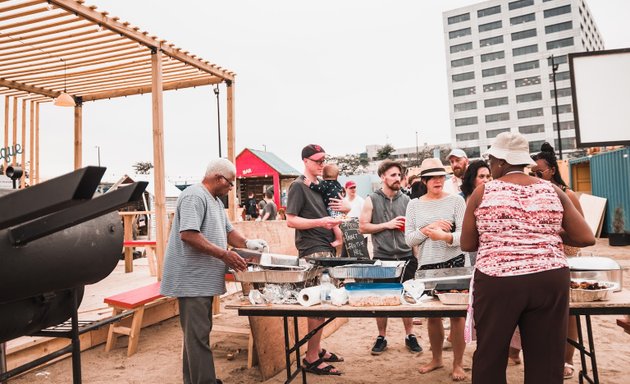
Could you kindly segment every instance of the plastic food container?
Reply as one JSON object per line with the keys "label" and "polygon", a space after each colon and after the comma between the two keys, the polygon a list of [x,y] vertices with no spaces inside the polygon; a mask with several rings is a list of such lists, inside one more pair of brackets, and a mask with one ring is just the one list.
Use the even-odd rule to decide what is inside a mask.
{"label": "plastic food container", "polygon": [[617,282],[615,291],[621,291],[623,286],[623,272],[621,266],[613,259],[605,257],[588,256],[586,257],[572,257],[567,259],[570,267],[570,275],[572,280],[577,281],[592,280],[608,282]]}
{"label": "plastic food container", "polygon": [[402,304],[400,299],[403,286],[399,283],[348,283],[344,286],[348,294],[348,301],[350,306],[364,307],[367,306],[393,306]]}
{"label": "plastic food container", "polygon": [[[573,302],[583,302],[604,301],[609,299],[611,294],[617,289],[618,285],[616,282],[603,282],[599,281],[598,285],[607,287],[608,288],[592,290],[576,288],[578,289],[570,288],[570,300]],[[578,282],[585,281],[590,283],[594,283],[596,281],[590,280],[573,280]]]}
{"label": "plastic food container", "polygon": [[388,279],[397,278],[401,275],[405,265],[405,261],[380,261],[379,263],[371,265],[369,264],[354,264],[334,267],[329,269],[329,273],[331,277],[338,279],[352,278],[357,279]]}

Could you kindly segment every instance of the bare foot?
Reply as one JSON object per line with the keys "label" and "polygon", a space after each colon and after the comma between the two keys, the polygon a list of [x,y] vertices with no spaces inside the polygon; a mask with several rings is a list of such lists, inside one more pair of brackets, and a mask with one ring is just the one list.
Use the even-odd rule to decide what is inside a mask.
{"label": "bare foot", "polygon": [[520,350],[515,348],[510,347],[509,350],[509,358],[508,362],[510,362],[514,365],[518,365],[521,364],[520,354]]}
{"label": "bare foot", "polygon": [[419,368],[419,373],[424,374],[430,372],[443,367],[442,361],[431,360],[431,362],[430,363]]}
{"label": "bare foot", "polygon": [[452,380],[457,382],[467,380],[467,377],[464,370],[462,366],[454,366],[453,369],[451,376],[452,376]]}

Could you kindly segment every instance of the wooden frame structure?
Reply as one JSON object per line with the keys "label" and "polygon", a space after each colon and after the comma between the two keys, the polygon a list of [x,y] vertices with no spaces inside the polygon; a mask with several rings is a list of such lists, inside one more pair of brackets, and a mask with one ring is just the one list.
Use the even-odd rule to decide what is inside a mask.
{"label": "wooden frame structure", "polygon": [[[64,91],[74,97],[74,169],[82,167],[82,104],[86,102],[147,93],[152,93],[153,153],[157,225],[156,252],[160,266],[164,254],[166,217],[164,191],[163,91],[184,88],[225,83],[227,88],[227,158],[235,163],[234,99],[235,73],[215,65],[114,17],[109,17],[107,12],[98,12],[95,6],[85,6],[83,0],[0,0],[0,97],[4,96],[4,153],[17,145],[22,149],[19,160],[16,155],[9,160],[3,159],[4,166],[18,162],[26,164],[26,153],[29,157],[29,184],[36,184],[39,180],[39,107],[41,103],[50,102]],[[229,216],[235,218],[235,191],[231,192]],[[18,141],[18,107],[21,103],[21,137]],[[29,125],[29,141],[27,146],[26,137],[27,114]],[[24,176],[20,182],[23,187],[26,181]]]}

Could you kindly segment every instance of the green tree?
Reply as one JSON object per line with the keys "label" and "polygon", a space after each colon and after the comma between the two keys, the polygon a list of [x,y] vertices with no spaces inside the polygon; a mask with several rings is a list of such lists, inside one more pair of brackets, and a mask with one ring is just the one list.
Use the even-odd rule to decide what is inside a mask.
{"label": "green tree", "polygon": [[150,162],[144,162],[140,161],[138,162],[137,162],[132,166],[135,170],[136,174],[150,174],[150,170],[154,167],[152,163]]}
{"label": "green tree", "polygon": [[384,146],[380,148],[377,152],[377,159],[380,160],[389,159],[394,151],[395,151],[395,148],[390,144],[385,144]]}
{"label": "green tree", "polygon": [[347,154],[342,156],[332,157],[328,161],[337,165],[341,175],[350,175],[361,174],[365,173],[365,168],[368,164],[367,158],[363,157],[359,154]]}

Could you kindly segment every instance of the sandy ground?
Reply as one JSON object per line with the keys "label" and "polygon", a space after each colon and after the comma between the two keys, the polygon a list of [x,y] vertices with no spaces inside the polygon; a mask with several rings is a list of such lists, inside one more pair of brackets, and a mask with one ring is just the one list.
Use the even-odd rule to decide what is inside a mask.
{"label": "sandy ground", "polygon": [[[324,347],[341,354],[346,358],[346,362],[337,365],[345,374],[340,377],[323,377],[308,375],[309,383],[415,383],[421,381],[429,383],[452,383],[449,376],[452,357],[451,351],[445,352],[445,368],[423,375],[418,372],[418,367],[428,362],[431,358],[425,321],[423,325],[415,327],[425,352],[413,355],[406,350],[403,339],[404,335],[401,320],[391,318],[388,333],[389,349],[380,356],[370,356],[370,349],[377,334],[374,319],[350,319],[350,321],[324,342]],[[181,383],[181,332],[177,317],[143,330],[138,351],[135,355],[127,358],[125,342],[121,340],[114,352],[104,353],[104,344],[82,353],[83,383]],[[593,316],[593,323],[600,379],[602,383],[620,384],[628,382],[625,367],[630,366],[630,337],[615,322],[619,316]],[[213,332],[212,341],[218,375],[226,383],[254,384],[262,382],[258,368],[247,369],[247,336]],[[51,365],[38,369],[9,383],[15,384],[38,383],[71,383],[72,379],[70,358]],[[609,247],[605,238],[587,250],[597,255],[613,257],[624,267],[624,289],[630,289],[630,247]],[[215,323],[230,326],[247,325],[247,318],[238,317],[234,311],[223,309],[222,314],[215,319]],[[523,365],[507,367],[508,383],[514,384],[523,382]],[[466,348],[465,365],[469,370],[472,364],[472,356],[475,347],[473,343]],[[287,376],[282,372],[264,383],[283,383]],[[227,360],[227,354],[239,351],[233,360]],[[237,294],[230,297],[226,302],[238,302]],[[577,372],[573,378],[565,383],[578,383]],[[579,371],[579,354],[574,361]]]}

